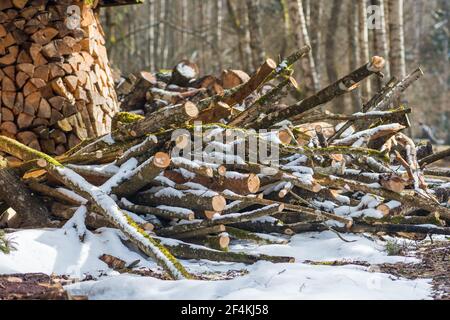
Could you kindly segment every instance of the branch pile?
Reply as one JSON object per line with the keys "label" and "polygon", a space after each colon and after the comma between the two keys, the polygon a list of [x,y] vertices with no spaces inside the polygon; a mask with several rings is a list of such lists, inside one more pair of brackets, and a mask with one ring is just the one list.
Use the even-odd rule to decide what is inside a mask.
{"label": "branch pile", "polygon": [[[142,73],[121,80],[117,85],[122,111],[113,120],[113,132],[98,138],[84,141],[64,154],[54,158],[25,146],[7,137],[0,136],[0,151],[21,161],[12,161],[7,169],[42,202],[43,210],[48,210],[47,223],[76,229],[82,242],[86,230],[106,226],[118,228],[138,247],[162,266],[173,279],[194,278],[177,259],[201,259],[250,263],[260,260],[285,263],[295,261],[292,257],[259,255],[229,250],[230,241],[248,241],[264,244],[286,244],[291,236],[300,232],[331,230],[337,233],[364,232],[424,237],[431,234],[450,234],[450,229],[444,226],[450,221],[448,169],[431,169],[427,166],[447,156],[449,152],[433,153],[432,148],[418,145],[402,132],[409,124],[407,116],[411,109],[398,103],[403,92],[423,74],[419,68],[403,79],[391,79],[370,101],[364,101],[362,111],[351,115],[333,114],[317,109],[335,98],[350,92],[371,76],[382,77],[384,58],[377,57],[310,97],[288,105],[291,91],[301,90],[292,76],[292,65],[310,51],[305,47],[278,63],[268,58],[251,77],[240,70],[224,70],[220,78],[209,75],[200,77],[198,67],[192,62],[182,61],[169,73]],[[17,199],[2,199],[12,207]],[[5,187],[0,175],[0,189]]]}

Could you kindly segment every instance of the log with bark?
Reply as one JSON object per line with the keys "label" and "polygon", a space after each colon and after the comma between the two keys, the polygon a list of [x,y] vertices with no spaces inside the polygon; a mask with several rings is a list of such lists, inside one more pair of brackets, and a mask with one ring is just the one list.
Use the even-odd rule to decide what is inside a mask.
{"label": "log with bark", "polygon": [[[111,131],[90,138],[74,146],[74,121],[91,119],[92,106],[86,100],[87,114],[81,108],[71,109],[71,101],[82,100],[86,93],[79,90],[83,73],[78,72],[77,79],[65,74],[67,66],[42,61],[66,48],[55,30],[43,28],[33,33],[33,41],[43,47],[42,56],[35,46],[29,63],[22,53],[15,81],[2,80],[2,115],[0,149],[6,160],[0,170],[0,201],[14,208],[28,223],[25,227],[39,227],[43,225],[74,227],[84,237],[82,221],[92,230],[105,226],[117,228],[144,253],[154,259],[173,279],[194,278],[176,258],[251,263],[262,260],[278,263],[293,262],[294,258],[250,254],[247,250],[237,251],[234,242],[285,245],[295,233],[324,231],[392,234],[399,237],[408,234],[449,234],[445,225],[450,221],[449,174],[447,168],[426,168],[449,155],[447,150],[433,154],[432,148],[416,148],[414,141],[401,132],[407,125],[403,116],[412,112],[408,105],[398,106],[398,97],[423,74],[419,68],[403,79],[392,79],[365,104],[360,112],[352,114],[332,114],[315,109],[352,90],[371,75],[379,75],[385,63],[383,58],[375,57],[368,63],[321,90],[293,104],[286,104],[287,90],[297,87],[291,66],[310,52],[308,45],[277,63],[267,58],[250,77],[243,70],[227,69],[220,76],[203,75],[195,63],[183,59],[166,74],[145,72],[130,77],[117,88],[125,112],[117,113],[111,121]],[[15,63],[21,51],[10,45],[6,56],[0,57],[4,63]],[[42,94],[42,82],[34,78],[43,79],[57,95],[50,97]],[[45,146],[46,153],[33,150],[36,142]],[[36,117],[49,119],[50,127],[44,122],[32,123]],[[276,158],[264,158],[263,152],[276,154]],[[26,204],[15,200],[23,195]],[[42,67],[50,64],[48,74]],[[85,54],[82,61],[91,60]],[[54,153],[65,153],[53,158]]]}

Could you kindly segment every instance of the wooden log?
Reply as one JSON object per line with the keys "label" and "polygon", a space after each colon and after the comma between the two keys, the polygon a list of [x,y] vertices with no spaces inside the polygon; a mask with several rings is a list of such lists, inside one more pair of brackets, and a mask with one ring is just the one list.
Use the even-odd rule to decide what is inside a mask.
{"label": "wooden log", "polygon": [[423,209],[432,213],[438,212],[443,219],[450,220],[450,210],[440,205],[431,199],[418,194],[413,195],[404,192],[402,193],[398,193],[380,188],[372,188],[368,185],[350,180],[339,178],[334,176],[332,177],[320,175],[320,181],[332,187],[339,188],[345,187],[351,190],[364,192],[382,197],[386,199],[395,200],[403,203],[407,203],[409,206]]}
{"label": "wooden log", "polygon": [[234,164],[226,165],[227,170],[233,170],[240,171],[242,170],[256,174],[260,176],[261,185],[263,185],[277,181],[283,181],[290,182],[294,185],[300,188],[314,192],[318,192],[322,189],[321,185],[314,181],[307,183],[303,181],[299,178],[279,168],[269,167],[260,164],[254,163],[247,163],[243,164]]}
{"label": "wooden log", "polygon": [[143,252],[152,257],[164,268],[173,279],[183,279],[192,277],[177,260],[173,257],[169,251],[151,237],[131,219],[128,215],[123,212],[111,198],[100,189],[91,185],[80,176],[71,170],[63,166],[58,162],[49,156],[29,148],[11,139],[0,136],[0,150],[4,151],[27,160],[42,159],[47,163],[45,168],[48,172],[89,201],[95,208],[99,212],[111,223],[127,235],[132,242],[140,248]]}
{"label": "wooden log", "polygon": [[241,70],[235,70],[230,69],[226,70],[223,70],[221,75],[221,79],[222,85],[224,89],[230,89],[237,86],[242,84],[250,80],[250,76],[248,74]]}
{"label": "wooden log", "polygon": [[328,102],[334,98],[349,92],[356,88],[357,84],[372,74],[381,72],[385,64],[385,60],[381,57],[376,56],[368,63],[320,91],[316,94],[288,107],[288,108],[269,114],[264,118],[255,122],[251,125],[249,127],[254,129],[269,128],[274,124],[285,119],[287,119],[295,115],[303,113]]}
{"label": "wooden log", "polygon": [[120,105],[122,110],[129,111],[138,109],[143,108],[146,101],[146,96],[147,92],[150,88],[156,84],[156,79],[154,75],[148,72],[141,71],[138,76],[135,83],[130,91],[130,94],[127,94],[123,101],[122,101]]}
{"label": "wooden log", "polygon": [[191,178],[187,178],[180,173],[175,171],[165,171],[164,176],[179,184],[183,184],[189,182],[197,183],[216,191],[230,190],[233,192],[246,195],[258,192],[260,185],[260,180],[258,176],[252,173],[248,174],[243,174],[236,172],[226,172],[224,176],[216,176],[212,178],[198,175],[195,175]]}
{"label": "wooden log", "polygon": [[134,204],[123,197],[119,203],[122,208],[138,214],[150,214],[162,218],[169,220],[175,219],[179,219],[186,220],[190,221],[194,219],[194,213],[192,210],[183,208],[176,207],[172,207],[161,205],[156,207],[152,207]]}
{"label": "wooden log", "polygon": [[111,189],[111,193],[116,195],[119,197],[131,195],[138,191],[148,184],[158,175],[166,168],[170,165],[170,157],[167,153],[159,152],[152,157],[143,163],[138,167],[131,172],[127,179]]}
{"label": "wooden log", "polygon": [[258,209],[251,211],[238,214],[230,214],[214,218],[210,220],[205,220],[198,222],[194,222],[187,224],[180,224],[170,227],[165,228],[158,230],[157,234],[161,236],[169,236],[180,233],[187,232],[217,225],[222,224],[224,225],[236,223],[249,221],[260,217],[273,215],[273,214],[281,212],[284,208],[284,204],[273,204],[268,206]]}
{"label": "wooden log", "polygon": [[429,156],[423,158],[419,160],[419,164],[422,168],[428,165],[445,158],[450,157],[450,148],[449,148],[433,154]]}
{"label": "wooden log", "polygon": [[184,207],[196,210],[207,210],[217,212],[221,212],[225,207],[226,201],[223,197],[216,193],[211,191],[193,190],[180,191],[173,188],[166,188],[156,187],[146,191],[142,192],[133,197],[138,204],[149,205],[164,205],[178,207]]}
{"label": "wooden log", "polygon": [[196,238],[203,238],[208,235],[211,234],[215,234],[225,232],[226,228],[224,225],[214,225],[216,226],[208,227],[204,228],[187,232],[182,233],[174,235],[173,238],[181,240],[185,239]]}
{"label": "wooden log", "polygon": [[143,154],[153,147],[157,144],[158,140],[155,135],[152,135],[148,136],[140,143],[127,150],[127,151],[116,160],[115,165],[120,166],[130,159],[134,157],[137,157]]}
{"label": "wooden log", "polygon": [[204,259],[214,261],[237,262],[251,264],[263,260],[275,263],[292,263],[296,260],[292,257],[274,256],[249,254],[242,252],[226,252],[207,248],[202,246],[194,245],[175,240],[166,240],[163,238],[158,238],[164,246],[165,245],[177,257],[185,259]]}
{"label": "wooden log", "polygon": [[285,88],[296,87],[297,85],[296,81],[292,77],[288,77],[282,81],[275,87],[264,95],[255,101],[253,104],[233,118],[228,122],[228,125],[233,126],[244,126],[250,123],[258,118],[262,114],[260,113],[265,113],[267,108],[271,105],[277,102],[282,96]]}
{"label": "wooden log", "polygon": [[241,240],[246,240],[254,242],[260,244],[287,244],[289,241],[280,237],[271,236],[266,234],[257,233],[253,233],[248,231],[236,228],[229,226],[226,227],[226,232],[231,235],[232,238],[235,238]]}
{"label": "wooden log", "polygon": [[229,235],[225,232],[224,232],[217,235],[207,235],[205,241],[204,241],[206,246],[213,249],[227,252],[229,248],[228,247],[230,240]]}
{"label": "wooden log", "polygon": [[174,106],[169,106],[158,111],[150,115],[144,119],[130,124],[118,129],[111,134],[115,141],[122,141],[142,136],[146,134],[157,132],[162,128],[168,128],[179,125],[198,116],[198,109],[195,104],[188,102],[184,102],[186,103]]}
{"label": "wooden log", "polygon": [[271,73],[275,70],[277,66],[275,62],[271,59],[267,59],[260,67],[252,77],[245,83],[232,95],[224,100],[229,106],[233,107],[234,105],[242,103],[244,100],[246,98],[263,84]]}
{"label": "wooden log", "polygon": [[183,87],[188,87],[191,81],[198,77],[199,71],[198,66],[194,63],[187,60],[181,60],[173,69],[171,78],[169,82],[170,84],[174,84]]}

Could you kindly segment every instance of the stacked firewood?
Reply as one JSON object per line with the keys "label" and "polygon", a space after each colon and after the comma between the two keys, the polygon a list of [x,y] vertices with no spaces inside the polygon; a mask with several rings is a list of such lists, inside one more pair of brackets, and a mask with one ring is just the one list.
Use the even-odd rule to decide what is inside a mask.
{"label": "stacked firewood", "polygon": [[116,95],[107,57],[103,33],[96,14],[91,7],[83,1],[13,0],[1,0],[0,8],[0,134],[13,138],[30,147],[54,155],[61,155],[85,139],[106,134],[110,131],[111,119],[118,110]]}
{"label": "stacked firewood", "polygon": [[[117,88],[123,111],[113,118],[113,131],[101,137],[84,141],[61,156],[55,158],[29,149],[9,138],[0,136],[0,150],[22,160],[22,164],[8,169],[22,178],[17,184],[22,183],[43,202],[43,209],[33,211],[40,214],[42,223],[62,224],[66,228],[74,228],[82,240],[87,230],[105,226],[117,227],[142,251],[152,257],[175,279],[193,277],[176,258],[251,263],[260,260],[276,262],[293,262],[293,257],[269,256],[228,250],[233,241],[248,241],[264,244],[286,244],[292,235],[300,232],[330,230],[338,234],[349,232],[366,232],[421,237],[431,234],[450,234],[445,224],[450,221],[448,169],[428,169],[427,166],[449,155],[449,150],[434,154],[431,147],[418,146],[402,132],[408,125],[407,114],[412,110],[399,104],[400,95],[423,74],[419,68],[402,80],[391,79],[370,101],[364,101],[362,111],[351,115],[335,114],[317,109],[331,100],[354,90],[371,76],[381,77],[385,61],[380,57],[373,57],[370,61],[314,95],[288,105],[289,92],[301,90],[292,76],[292,65],[310,51],[305,47],[278,63],[268,58],[251,77],[240,70],[225,70],[219,77],[209,76],[199,77],[198,67],[190,61],[182,61],[169,73],[142,73],[119,80]],[[252,141],[277,151],[278,157],[261,158],[261,151],[252,149]]]}

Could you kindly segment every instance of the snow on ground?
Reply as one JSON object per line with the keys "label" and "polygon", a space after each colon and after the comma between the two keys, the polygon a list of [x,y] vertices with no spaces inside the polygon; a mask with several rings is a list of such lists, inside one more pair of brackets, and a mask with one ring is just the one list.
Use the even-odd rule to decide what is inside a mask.
{"label": "snow on ground", "polygon": [[0,273],[16,273],[35,272],[68,274],[81,279],[84,273],[99,277],[97,281],[87,281],[71,285],[66,288],[74,294],[88,295],[92,299],[425,299],[430,298],[431,281],[423,279],[413,280],[400,279],[390,275],[376,272],[376,267],[365,267],[354,265],[339,266],[313,265],[301,263],[306,260],[321,261],[343,260],[352,261],[365,261],[372,264],[378,263],[417,262],[414,258],[388,256],[384,250],[383,243],[368,239],[361,235],[343,235],[348,240],[356,242],[343,242],[333,232],[309,233],[293,236],[289,245],[273,245],[257,246],[242,242],[232,245],[231,250],[259,253],[294,256],[298,262],[291,264],[274,264],[262,261],[248,266],[243,264],[202,261],[183,261],[186,267],[193,273],[248,269],[249,273],[231,280],[209,281],[190,280],[170,281],[124,274],[120,275],[97,258],[103,254],[110,254],[130,263],[136,260],[141,260],[139,267],[155,267],[154,263],[127,247],[120,239],[119,231],[103,228],[94,233],[88,232],[85,240],[82,244],[73,230],[32,230],[20,231],[10,234],[17,250],[8,255],[0,254]]}

